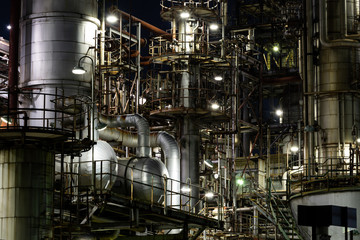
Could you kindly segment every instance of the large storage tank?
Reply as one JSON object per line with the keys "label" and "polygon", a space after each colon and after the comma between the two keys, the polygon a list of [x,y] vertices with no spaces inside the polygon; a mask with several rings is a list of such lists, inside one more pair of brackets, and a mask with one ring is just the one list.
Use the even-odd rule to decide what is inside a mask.
{"label": "large storage tank", "polygon": [[164,189],[167,184],[165,180],[169,175],[165,165],[159,160],[146,157],[140,158],[136,157],[129,160],[119,161],[119,176],[120,176],[114,186],[114,192],[118,192],[122,194],[130,195],[132,190],[131,191],[131,186],[133,183],[133,197],[140,200],[149,201],[153,200],[154,202],[161,203],[164,201]]}
{"label": "large storage tank", "polygon": [[79,159],[79,183],[80,189],[92,188],[93,184],[93,168],[95,168],[96,189],[103,189],[110,190],[112,186],[115,182],[118,175],[118,169],[117,158],[115,152],[111,146],[107,142],[99,140],[93,148],[86,152],[82,153],[82,155]]}
{"label": "large storage tank", "polygon": [[[86,54],[93,58],[95,57],[94,50],[88,48],[95,46],[96,36],[96,32],[98,28],[99,22],[97,18],[97,0],[64,0],[60,1],[54,0],[49,0],[45,1],[39,0],[22,1],[22,8],[20,28],[21,29],[20,56],[20,80],[19,87],[28,91],[28,94],[21,96],[21,103],[19,108],[31,108],[28,114],[30,121],[28,125],[35,126],[42,126],[51,127],[56,126],[54,122],[55,113],[48,110],[55,110],[54,98],[74,96],[90,96],[92,67],[89,59],[84,60],[83,66],[89,72],[82,76],[72,74],[72,69],[78,64],[78,60]],[[53,95],[60,95],[56,97]],[[42,111],[45,109],[49,111]]]}

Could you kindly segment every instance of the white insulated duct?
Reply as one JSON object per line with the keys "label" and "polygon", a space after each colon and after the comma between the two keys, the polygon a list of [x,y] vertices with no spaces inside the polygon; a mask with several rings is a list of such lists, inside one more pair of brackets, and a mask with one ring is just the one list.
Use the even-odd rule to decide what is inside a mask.
{"label": "white insulated duct", "polygon": [[137,114],[131,114],[127,115],[122,115],[115,117],[108,117],[101,115],[99,117],[99,121],[106,124],[109,127],[128,127],[133,126],[137,128],[138,134],[138,142],[137,153],[138,157],[150,157],[151,153],[150,142],[150,134],[149,125],[146,119],[141,116]]}
{"label": "white insulated duct", "polygon": [[[164,131],[159,132],[150,134],[150,147],[154,147],[159,146],[163,151],[165,155],[166,162],[166,166],[169,172],[169,176],[173,181],[170,185],[168,189],[175,193],[180,193],[180,152],[179,147],[174,137],[168,133]],[[138,134],[133,133],[119,129],[111,128],[107,128],[99,133],[100,138],[107,141],[117,141],[122,143],[122,145],[130,147],[134,147],[138,146]],[[173,196],[170,201],[172,206],[176,206],[180,204],[180,198],[177,196]]]}

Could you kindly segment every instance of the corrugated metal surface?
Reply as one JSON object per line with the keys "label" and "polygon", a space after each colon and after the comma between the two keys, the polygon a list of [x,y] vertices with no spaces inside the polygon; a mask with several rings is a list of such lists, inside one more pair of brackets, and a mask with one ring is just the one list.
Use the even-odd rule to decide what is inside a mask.
{"label": "corrugated metal surface", "polygon": [[0,150],[0,239],[13,240],[34,239],[40,239],[43,237],[51,237],[51,226],[52,228],[51,218],[53,210],[53,183],[54,155],[48,152],[31,147],[26,147],[23,149],[8,149]]}

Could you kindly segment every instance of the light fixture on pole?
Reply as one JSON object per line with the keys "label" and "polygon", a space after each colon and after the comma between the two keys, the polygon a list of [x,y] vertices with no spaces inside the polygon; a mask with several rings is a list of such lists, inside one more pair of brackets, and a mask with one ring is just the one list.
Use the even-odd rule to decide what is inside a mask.
{"label": "light fixture on pole", "polygon": [[186,11],[184,11],[180,13],[180,18],[185,19],[189,18],[190,17],[190,13]]}
{"label": "light fixture on pole", "polygon": [[214,78],[215,81],[222,81],[223,79],[224,78],[220,75],[216,75]]}
{"label": "light fixture on pole", "polygon": [[214,197],[214,193],[209,191],[210,192],[206,192],[205,195],[205,197],[208,199],[212,199]]}
{"label": "light fixture on pole", "polygon": [[78,65],[79,66],[75,66],[72,71],[72,73],[78,75],[82,75],[86,73],[87,72],[82,66]]}
{"label": "light fixture on pole", "polygon": [[114,23],[118,21],[118,18],[113,14],[109,14],[111,15],[107,16],[106,20],[108,21],[106,22],[113,23]]}
{"label": "light fixture on pole", "polygon": [[279,123],[282,124],[283,114],[283,110],[281,109],[277,109],[275,112],[275,113],[279,118]]}
{"label": "light fixture on pole", "polygon": [[213,102],[211,105],[211,107],[213,110],[217,110],[221,107],[220,106],[217,102]]}
{"label": "light fixture on pole", "polygon": [[290,150],[292,153],[296,153],[300,150],[299,149],[297,141],[294,141],[291,143]]}
{"label": "light fixture on pole", "polygon": [[211,29],[209,30],[215,31],[219,29],[219,25],[215,23],[211,23],[213,24],[210,24],[209,28]]}

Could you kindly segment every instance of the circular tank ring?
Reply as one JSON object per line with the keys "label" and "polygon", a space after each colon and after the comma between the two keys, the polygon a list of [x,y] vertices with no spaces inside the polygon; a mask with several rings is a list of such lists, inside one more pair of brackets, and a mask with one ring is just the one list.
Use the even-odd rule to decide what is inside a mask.
{"label": "circular tank ring", "polygon": [[58,12],[53,12],[51,13],[47,13],[31,14],[26,16],[21,19],[21,22],[25,22],[37,19],[46,18],[50,17],[52,18],[54,17],[66,19],[84,19],[95,24],[99,27],[100,25],[100,20],[94,17],[88,16],[81,14],[74,13]]}

